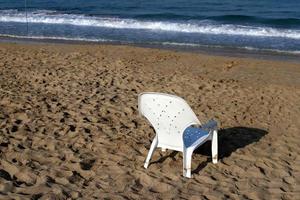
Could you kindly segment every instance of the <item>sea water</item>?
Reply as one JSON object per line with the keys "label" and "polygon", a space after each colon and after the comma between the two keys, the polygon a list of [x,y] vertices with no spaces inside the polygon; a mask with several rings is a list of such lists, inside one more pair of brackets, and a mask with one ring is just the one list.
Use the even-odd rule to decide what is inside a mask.
{"label": "sea water", "polygon": [[283,1],[273,0],[262,0],[258,1],[250,0],[153,0],[71,0],[0,0],[0,36],[43,39],[55,39],[122,43],[126,44],[149,45],[196,47],[208,46],[207,47],[273,51],[278,52],[286,52],[294,54],[300,54],[300,0],[287,0]]}

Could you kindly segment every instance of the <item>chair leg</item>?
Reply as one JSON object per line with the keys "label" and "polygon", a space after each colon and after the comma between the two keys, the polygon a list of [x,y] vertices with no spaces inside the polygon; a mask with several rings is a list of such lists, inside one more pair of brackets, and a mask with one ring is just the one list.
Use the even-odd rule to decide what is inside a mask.
{"label": "chair leg", "polygon": [[186,177],[186,156],[187,158],[186,154],[186,150],[184,147],[183,153],[182,157],[183,155],[183,176]]}
{"label": "chair leg", "polygon": [[147,170],[149,163],[149,162],[152,156],[154,151],[157,146],[158,142],[157,137],[155,137],[152,142],[150,149],[147,156],[146,160],[144,164],[144,168],[146,168]]}
{"label": "chair leg", "polygon": [[218,161],[218,141],[217,130],[214,130],[212,134],[211,148],[212,154],[212,161],[215,165]]}
{"label": "chair leg", "polygon": [[184,151],[184,155],[183,160],[184,166],[182,167],[184,167],[183,172],[184,174],[182,175],[188,178],[189,178],[193,177],[191,175],[191,167],[192,155],[193,151],[190,149],[186,149],[188,150]]}

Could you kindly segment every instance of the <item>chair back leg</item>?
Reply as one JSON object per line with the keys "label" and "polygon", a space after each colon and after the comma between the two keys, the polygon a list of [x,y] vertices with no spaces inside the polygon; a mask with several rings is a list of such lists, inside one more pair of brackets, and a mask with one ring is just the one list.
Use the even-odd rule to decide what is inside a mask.
{"label": "chair back leg", "polygon": [[212,157],[212,161],[215,165],[218,161],[218,141],[217,130],[213,130],[212,136],[211,147]]}
{"label": "chair back leg", "polygon": [[156,136],[153,140],[149,151],[145,162],[144,164],[144,168],[148,168],[149,163],[155,149],[156,149],[158,142],[158,140]]}

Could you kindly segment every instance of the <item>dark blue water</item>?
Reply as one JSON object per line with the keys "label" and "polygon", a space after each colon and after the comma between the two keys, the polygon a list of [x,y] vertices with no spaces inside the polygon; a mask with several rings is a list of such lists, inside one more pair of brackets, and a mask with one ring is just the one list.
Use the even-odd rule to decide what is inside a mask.
{"label": "dark blue water", "polygon": [[25,0],[0,0],[0,35],[15,37],[94,41],[102,41],[141,44],[148,44],[172,46],[201,47],[205,46],[212,47],[225,47],[240,49],[259,50],[259,49],[279,52],[300,53],[300,0],[287,0],[283,1],[273,0],[262,0],[258,1],[250,0],[156,0],[149,1],[143,0],[74,0],[70,1],[64,0],[27,0],[27,15],[25,11]]}

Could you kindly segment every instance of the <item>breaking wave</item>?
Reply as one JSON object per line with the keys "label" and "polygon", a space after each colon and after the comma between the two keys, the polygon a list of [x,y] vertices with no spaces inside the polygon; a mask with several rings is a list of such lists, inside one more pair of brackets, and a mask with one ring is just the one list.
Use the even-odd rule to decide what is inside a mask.
{"label": "breaking wave", "polygon": [[0,22],[7,22],[30,23],[55,24],[61,24],[79,26],[84,26],[99,27],[115,29],[139,29],[153,31],[173,32],[206,34],[223,35],[232,35],[254,37],[276,37],[299,40],[300,38],[300,30],[294,29],[287,29],[257,26],[230,24],[221,24],[211,20],[195,20],[179,21],[181,20],[173,21],[172,20],[166,21],[141,20],[126,18],[107,17],[97,16],[91,16],[59,13],[55,11],[41,10],[32,12],[28,12],[27,17],[25,12],[14,10],[2,10],[0,13]]}

